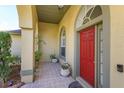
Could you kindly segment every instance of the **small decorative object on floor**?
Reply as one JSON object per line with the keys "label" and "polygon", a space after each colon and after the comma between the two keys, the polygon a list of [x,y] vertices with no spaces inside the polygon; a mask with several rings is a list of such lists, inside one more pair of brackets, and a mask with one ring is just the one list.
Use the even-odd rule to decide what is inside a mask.
{"label": "small decorative object on floor", "polygon": [[75,81],[71,83],[68,88],[83,88],[81,84],[77,81]]}
{"label": "small decorative object on floor", "polygon": [[14,82],[13,80],[9,80],[7,83],[8,86],[12,86]]}
{"label": "small decorative object on floor", "polygon": [[58,60],[55,54],[51,54],[50,57],[52,63],[57,63],[58,61]]}
{"label": "small decorative object on floor", "polygon": [[70,75],[70,65],[67,63],[65,63],[61,65],[61,69],[60,73],[61,75],[66,77]]}
{"label": "small decorative object on floor", "polygon": [[24,82],[20,82],[16,84],[8,88],[19,88],[25,84]]}

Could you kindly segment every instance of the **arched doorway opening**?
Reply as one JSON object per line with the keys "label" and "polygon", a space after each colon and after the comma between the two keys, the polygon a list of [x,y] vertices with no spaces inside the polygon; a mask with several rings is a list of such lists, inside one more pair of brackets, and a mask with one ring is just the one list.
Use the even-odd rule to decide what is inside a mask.
{"label": "arched doorway opening", "polygon": [[[75,54],[75,73],[76,79],[80,81],[84,86],[89,87],[109,87],[109,67],[110,61],[109,52],[111,52],[105,48],[108,48],[109,50],[109,43],[110,39],[109,28],[110,30],[109,23],[109,6],[101,6],[95,5],[97,6],[91,5],[92,6],[87,5],[89,6],[81,6],[79,13],[75,22]],[[107,24],[109,25],[106,25]]]}

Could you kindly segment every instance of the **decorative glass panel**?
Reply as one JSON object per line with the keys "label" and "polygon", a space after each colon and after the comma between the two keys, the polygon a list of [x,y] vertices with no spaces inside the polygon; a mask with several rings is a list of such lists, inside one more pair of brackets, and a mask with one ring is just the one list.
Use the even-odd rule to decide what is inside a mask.
{"label": "decorative glass panel", "polygon": [[65,47],[61,47],[61,56],[65,57]]}
{"label": "decorative glass panel", "polygon": [[65,31],[62,31],[61,36],[61,47],[64,47],[65,45]]}
{"label": "decorative glass panel", "polygon": [[66,35],[64,29],[62,29],[60,37],[60,56],[65,57],[66,44]]}
{"label": "decorative glass panel", "polygon": [[87,11],[93,7],[95,6],[93,5],[86,5],[85,8],[86,6],[86,11]]}
{"label": "decorative glass panel", "polygon": [[88,12],[87,11],[86,17],[89,17],[93,9],[92,7]]}
{"label": "decorative glass panel", "polygon": [[85,24],[90,21],[89,20],[88,18],[85,18],[83,22],[83,24]]}
{"label": "decorative glass panel", "polygon": [[81,9],[76,22],[76,28],[78,28],[82,25],[83,21],[83,17],[85,16],[85,9],[84,5]]}
{"label": "decorative glass panel", "polygon": [[100,6],[96,6],[93,11],[90,17],[91,19],[91,20],[101,15],[102,15],[102,11]]}

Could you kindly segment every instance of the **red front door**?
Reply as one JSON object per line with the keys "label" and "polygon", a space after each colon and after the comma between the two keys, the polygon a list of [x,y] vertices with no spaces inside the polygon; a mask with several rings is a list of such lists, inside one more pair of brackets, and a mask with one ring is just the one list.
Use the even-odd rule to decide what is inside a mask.
{"label": "red front door", "polygon": [[93,71],[95,71],[94,64],[94,59],[95,51],[94,53],[95,47],[95,27],[93,26],[94,27],[90,27],[81,31],[80,34],[80,76],[92,86],[94,87],[95,72]]}

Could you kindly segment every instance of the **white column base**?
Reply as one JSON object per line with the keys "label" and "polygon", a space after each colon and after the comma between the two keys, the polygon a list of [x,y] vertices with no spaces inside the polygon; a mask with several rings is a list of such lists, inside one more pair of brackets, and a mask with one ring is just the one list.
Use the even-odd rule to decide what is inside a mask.
{"label": "white column base", "polygon": [[27,76],[22,76],[21,78],[21,82],[28,83],[33,82],[33,75],[29,75]]}

